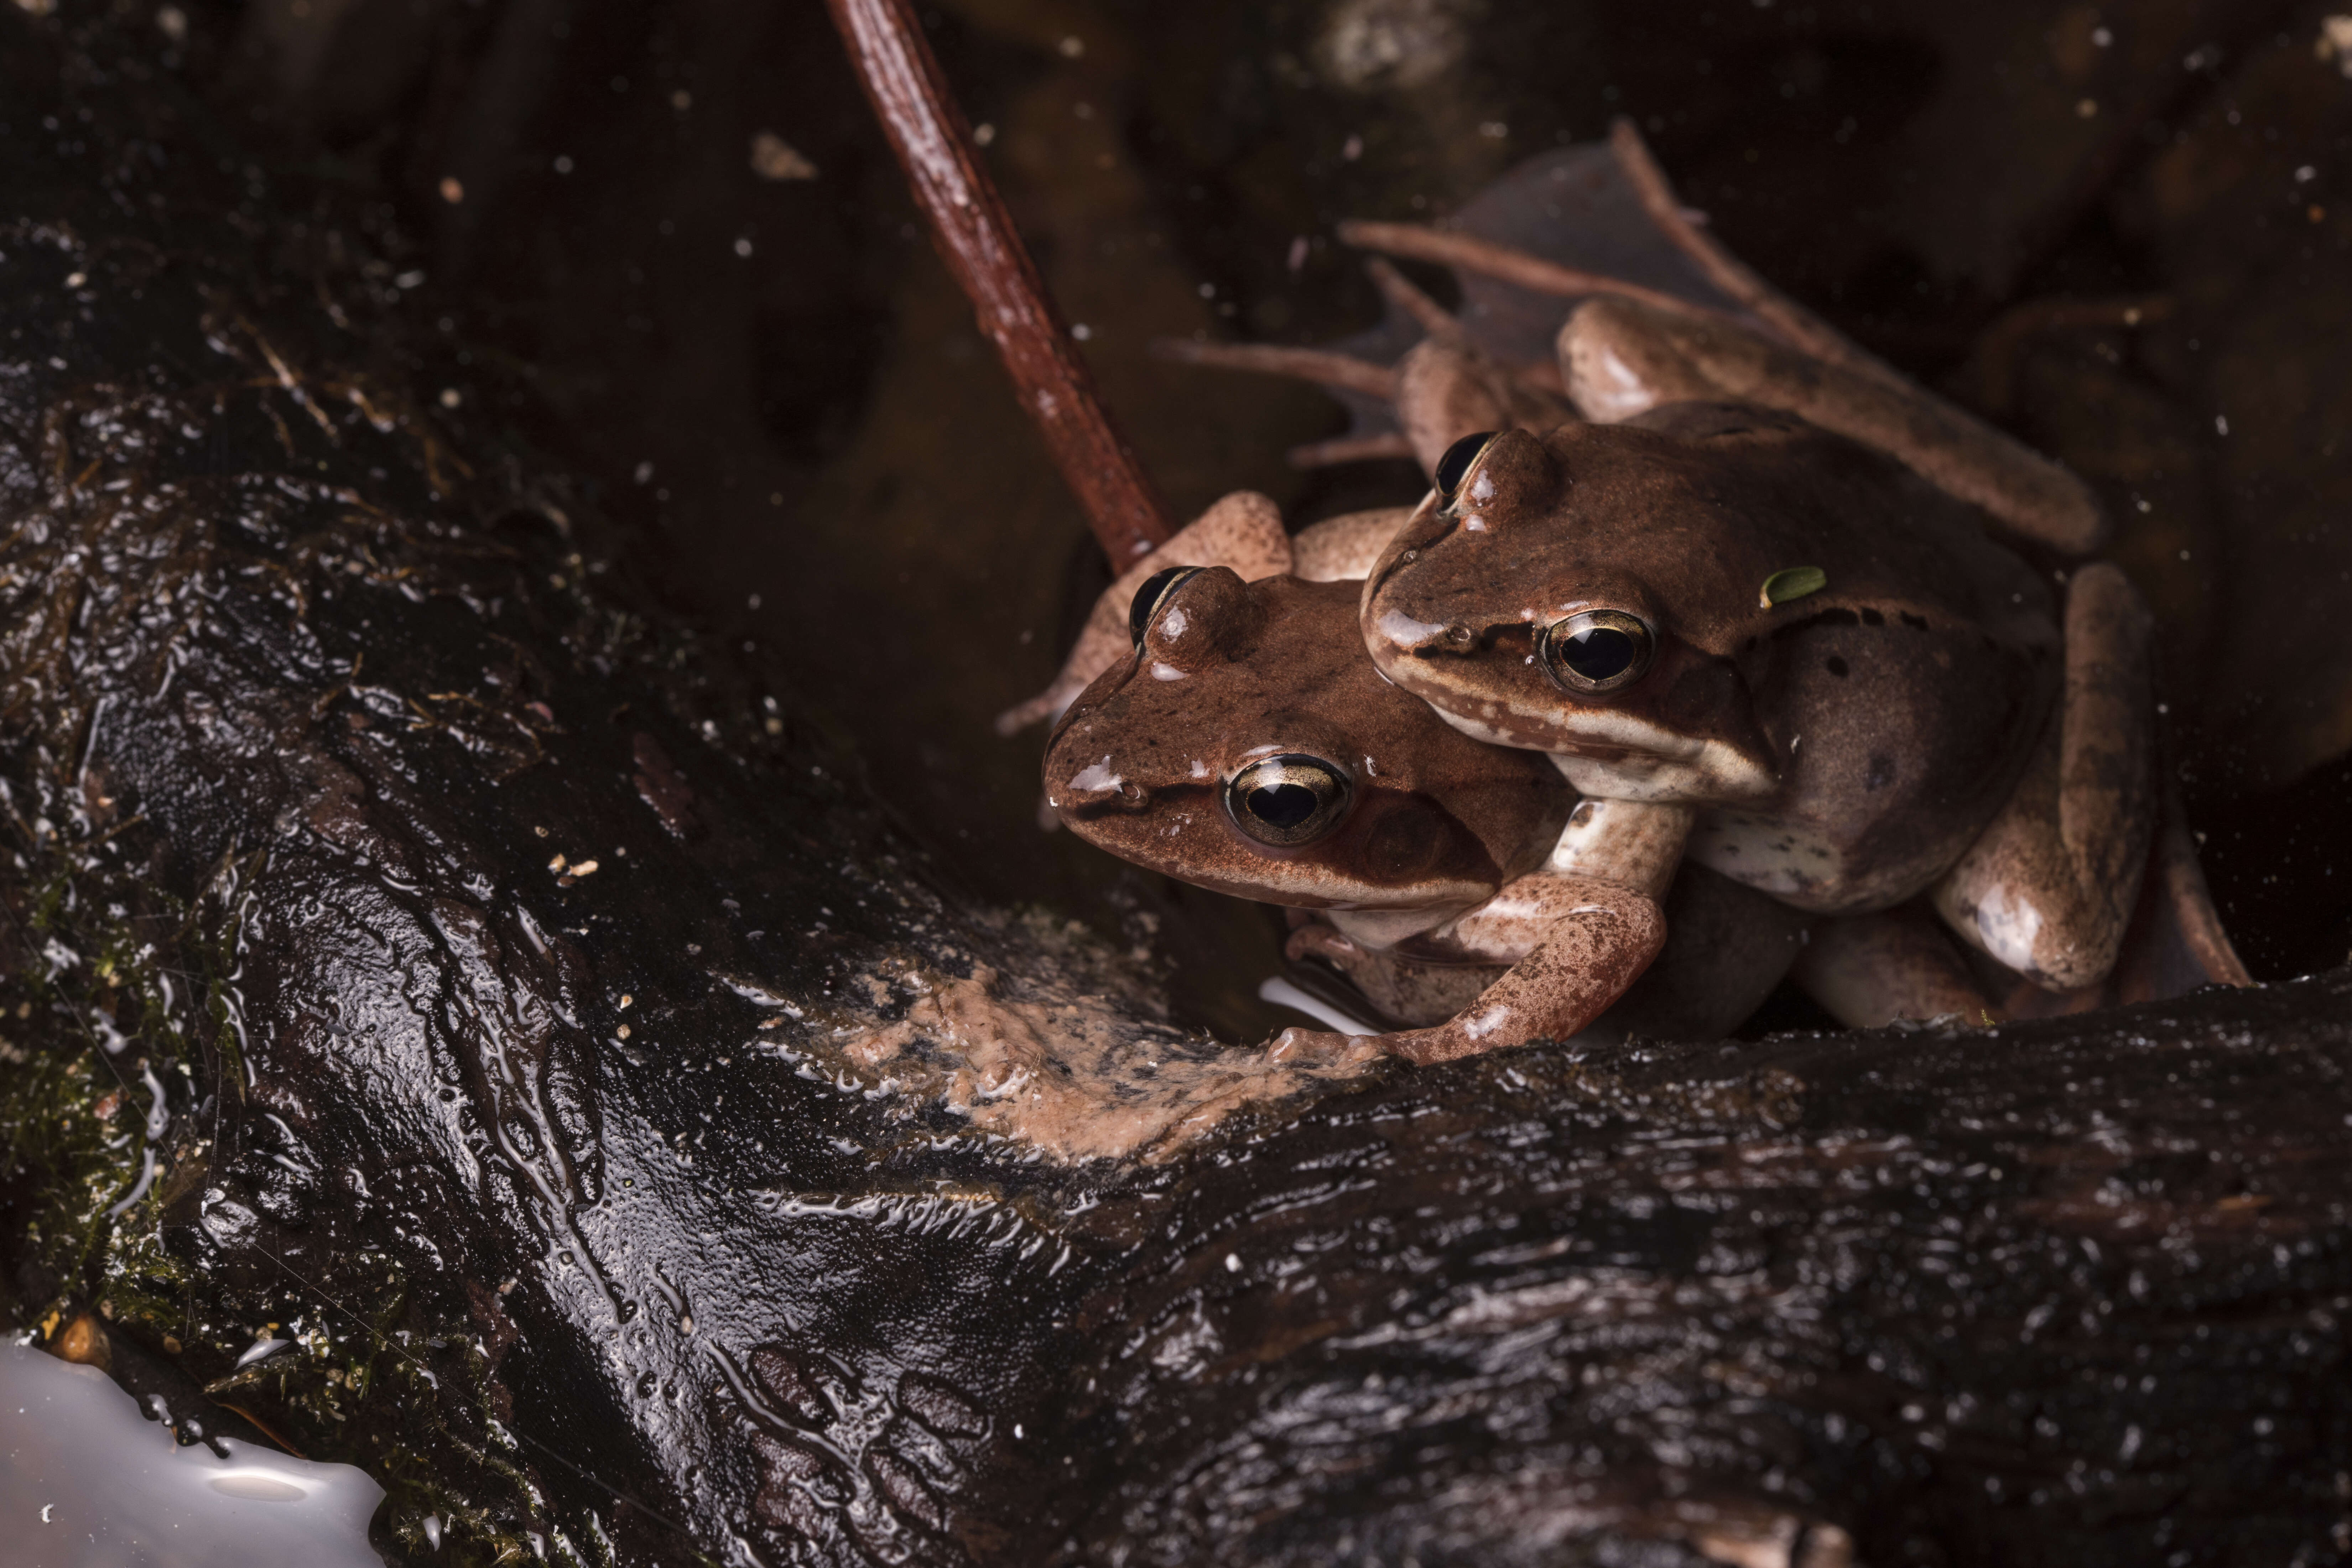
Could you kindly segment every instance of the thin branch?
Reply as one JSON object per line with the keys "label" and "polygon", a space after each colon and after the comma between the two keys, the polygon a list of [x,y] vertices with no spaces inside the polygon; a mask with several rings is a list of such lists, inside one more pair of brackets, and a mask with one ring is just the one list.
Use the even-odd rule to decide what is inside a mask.
{"label": "thin branch", "polygon": [[996,189],[981,163],[971,132],[922,33],[909,0],[826,0],[868,99],[930,226],[935,245],[971,301],[982,331],[994,344],[1024,408],[1035,421],[1066,481],[1079,500],[1115,568],[1120,570],[1172,534],[1167,514],[1141,466],[1116,428]]}
{"label": "thin branch", "polygon": [[1360,461],[1415,458],[1415,452],[1409,438],[1402,431],[1366,437],[1344,437],[1296,446],[1286,454],[1289,466],[1301,469],[1310,469]]}
{"label": "thin branch", "polygon": [[1391,368],[1328,351],[1260,344],[1229,344],[1162,338],[1152,342],[1151,351],[1160,357],[1181,363],[1305,380],[1393,402],[1397,389],[1397,373]]}

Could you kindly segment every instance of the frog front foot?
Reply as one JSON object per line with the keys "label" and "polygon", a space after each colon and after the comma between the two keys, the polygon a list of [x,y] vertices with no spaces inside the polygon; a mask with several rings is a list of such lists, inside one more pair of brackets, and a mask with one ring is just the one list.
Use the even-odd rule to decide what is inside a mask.
{"label": "frog front foot", "polygon": [[1293,1027],[1286,1028],[1266,1044],[1267,1059],[1286,1066],[1344,1067],[1370,1062],[1385,1053],[1381,1043],[1391,1037],[1350,1035],[1331,1031]]}
{"label": "frog front foot", "polygon": [[1516,879],[1502,895],[1449,925],[1454,938],[1492,950],[1514,950],[1525,955],[1452,1017],[1433,1026],[1358,1037],[1293,1029],[1277,1037],[1272,1048],[1277,1059],[1290,1060],[1316,1052],[1370,1051],[1427,1065],[1535,1041],[1566,1039],[1582,1031],[1645,971],[1665,943],[1666,921],[1657,903],[1644,892],[1615,882],[1546,872]]}
{"label": "frog front foot", "polygon": [[1293,931],[1285,948],[1286,956],[1295,963],[1311,960],[1326,963],[1354,984],[1379,1021],[1415,1025],[1433,1025],[1454,1016],[1470,1005],[1505,973],[1507,964],[1421,961],[1390,950],[1370,949],[1328,924],[1308,921]]}

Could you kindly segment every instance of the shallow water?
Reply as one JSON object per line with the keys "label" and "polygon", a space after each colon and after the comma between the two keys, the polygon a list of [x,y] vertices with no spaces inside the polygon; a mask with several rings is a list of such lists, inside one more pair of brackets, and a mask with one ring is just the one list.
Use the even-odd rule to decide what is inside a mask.
{"label": "shallow water", "polygon": [[381,1559],[367,1543],[367,1524],[384,1492],[356,1467],[312,1463],[253,1445],[223,1439],[226,1459],[203,1444],[182,1447],[103,1373],[10,1342],[0,1347],[0,1556],[16,1568],[379,1568]]}

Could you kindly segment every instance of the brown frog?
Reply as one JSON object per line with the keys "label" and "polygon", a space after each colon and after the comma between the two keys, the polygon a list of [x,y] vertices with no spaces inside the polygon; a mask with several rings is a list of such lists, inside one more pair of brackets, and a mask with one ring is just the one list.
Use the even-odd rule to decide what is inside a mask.
{"label": "brown frog", "polygon": [[[1574,794],[1532,753],[1475,744],[1375,674],[1354,635],[1360,586],[1159,567],[1131,595],[1121,650],[1073,707],[1049,753],[1045,775],[1059,817],[1099,846],[1156,870],[1243,897],[1325,911],[1293,932],[1290,955],[1328,960],[1402,1030],[1370,1040],[1291,1030],[1277,1048],[1335,1051],[1394,1048],[1425,1061],[1465,1047],[1455,1015],[1476,1017],[1512,994],[1482,994],[1542,944],[1561,872],[1622,883],[1664,865],[1634,803],[1580,802],[1535,872],[1496,883],[1533,858]],[[1793,978],[1843,1022],[1862,1026],[1955,1015],[1971,1023],[2167,994],[2220,976],[2193,963],[2196,940],[2218,938],[2184,828],[2170,819],[2114,984],[2047,994],[1980,956],[1970,963],[1920,899],[1890,912],[1822,921],[1696,864],[1683,863],[1662,899],[1668,934],[1656,960],[1581,1037],[1716,1037],[1744,1020],[1795,961]],[[1589,973],[1574,973],[1559,1006],[1527,998],[1540,988],[1533,973],[1517,975],[1518,1007],[1468,1043],[1478,1050],[1559,1033],[1592,1005]],[[1294,559],[1308,571],[1344,572],[1394,527],[1402,512],[1338,520],[1298,535]],[[1273,522],[1271,504],[1247,496],[1223,502],[1167,549],[1196,559],[1233,546],[1236,515]],[[1328,805],[1335,777],[1370,775],[1387,792],[1363,816]],[[1292,785],[1296,823],[1270,827],[1265,816]],[[1283,543],[1272,535],[1247,546],[1245,562],[1279,557]],[[1461,872],[1464,826],[1482,846],[1469,876]],[[1271,799],[1234,785],[1275,781]]]}
{"label": "brown frog", "polygon": [[[1602,807],[1582,805],[1542,758],[1473,742],[1380,677],[1353,637],[1359,584],[1276,576],[1245,584],[1228,568],[1178,568],[1149,579],[1132,602],[1132,652],[1080,696],[1050,743],[1045,768],[1052,805],[1072,829],[1122,858],[1215,890],[1321,912],[1292,936],[1291,955],[1329,960],[1385,1012],[1419,1026],[1352,1043],[1426,1062],[1588,1028],[1656,954],[1670,920],[1679,940],[1601,1025],[1603,1034],[1714,1037],[1750,1013],[1797,956],[1806,919],[1697,868],[1664,889],[1602,875],[1576,850],[1600,829]],[[1297,1029],[1275,1048],[1339,1047],[1336,1037]]]}
{"label": "brown frog", "polygon": [[[1543,318],[1524,300],[1485,299],[1475,331],[1386,268],[1375,279],[1427,336],[1391,369],[1296,350],[1179,354],[1391,393],[1401,438],[1437,483],[1392,543],[1402,513],[1360,514],[1284,541],[1272,505],[1257,498],[1243,573],[1255,577],[1322,558],[1331,577],[1366,573],[1364,636],[1393,676],[1474,735],[1546,750],[1590,795],[1546,868],[1639,889],[1664,887],[1684,855],[1738,878],[1774,904],[1828,913],[1797,974],[1845,1021],[2053,1010],[2245,978],[2213,915],[2177,810],[2150,854],[2154,784],[2146,616],[2119,574],[2084,567],[2059,607],[2042,566],[2096,548],[2105,526],[2096,501],[2076,478],[1878,363],[1764,284],[1689,224],[1630,127],[1619,126],[1611,151],[1654,221],[1712,282],[1711,298],[1565,268],[1475,235],[1360,225],[1357,237],[1538,290],[1586,296],[1550,329],[1549,364],[1527,363],[1509,334]],[[1055,690],[1008,720],[1049,712],[1113,663],[1119,610],[1157,562],[1114,586]],[[1552,605],[1526,592],[1582,546],[1566,570],[1611,572],[1642,606]],[[1379,622],[1381,595],[1434,582],[1423,559],[1445,552],[1444,595],[1479,613]],[[1581,505],[1591,526],[1564,539],[1520,522]],[[1601,454],[1615,489],[1559,468],[1557,452]],[[2109,973],[2141,882],[2132,961]],[[1572,169],[1528,167],[1547,203]],[[1934,906],[1977,946],[1968,957],[1938,929]],[[1633,428],[1577,427],[1550,387],[1586,417]],[[1474,422],[1507,429],[1502,438],[1458,439]],[[1640,608],[1675,623],[1663,645]],[[1478,1048],[1524,1035],[1498,1027]],[[1474,677],[1438,675],[1448,658]]]}
{"label": "brown frog", "polygon": [[1884,910],[1926,889],[1959,935],[2001,963],[2053,990],[2096,984],[2113,964],[2145,864],[2157,799],[2148,621],[2136,594],[2111,565],[2080,567],[2063,590],[1988,531],[1984,512],[1885,454],[1786,415],[1745,404],[1679,403],[1656,405],[1623,422],[1467,440],[1452,455],[1441,487],[1396,536],[1365,584],[1360,629],[1381,669],[1475,738],[1546,752],[1585,795],[1627,805],[1653,838],[1772,897],[1825,915]]}

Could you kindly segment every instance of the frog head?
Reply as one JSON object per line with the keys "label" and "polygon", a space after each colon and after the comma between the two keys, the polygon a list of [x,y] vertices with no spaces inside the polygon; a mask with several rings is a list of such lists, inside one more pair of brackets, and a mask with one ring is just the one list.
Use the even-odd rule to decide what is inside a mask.
{"label": "frog head", "polygon": [[1542,438],[1520,430],[1464,439],[1440,463],[1437,489],[1391,544],[1366,584],[1360,624],[1381,670],[1477,739],[1592,760],[1607,766],[1623,793],[1638,798],[1752,797],[1770,792],[1779,764],[1731,658],[1748,628],[1738,595],[1757,596],[1743,549],[1724,554],[1720,497],[1671,445],[1618,426],[1568,426]]}
{"label": "frog head", "polygon": [[1440,721],[1424,703],[1389,684],[1366,658],[1356,627],[1358,584],[1273,577],[1245,584],[1230,569],[1172,568],[1141,586],[1129,616],[1135,654],[1097,679],[1074,703],[1049,743],[1045,767],[1045,794],[1061,820],[1083,837],[1128,860],[1197,885],[1255,900],[1305,908],[1430,911],[1431,921],[1488,900],[1503,883],[1540,865],[1563,826],[1575,797],[1543,758],[1479,744]]}
{"label": "frog head", "polygon": [[[2007,652],[1971,656],[1980,635],[2005,648],[2031,633],[2011,623],[2048,618],[2048,593],[2014,557],[1988,544],[1976,514],[1879,454],[1780,414],[1738,405],[1679,403],[1616,426],[1570,425],[1539,437],[1520,430],[1465,439],[1440,463],[1437,488],[1393,540],[1364,584],[1360,629],[1379,668],[1474,738],[1551,752],[1580,791],[1602,796],[1748,807],[1779,796],[1798,771],[1798,747],[1841,765],[1824,780],[1866,782],[1874,757],[1925,741],[1937,758],[1979,731],[2002,726],[2021,700]],[[1868,679],[1847,679],[1865,656]]]}

